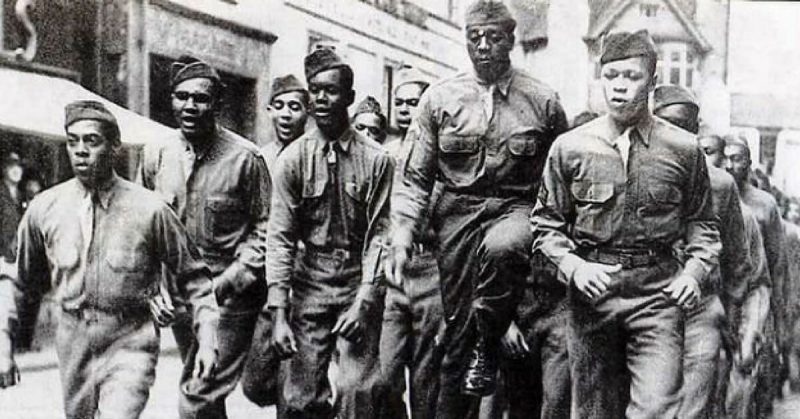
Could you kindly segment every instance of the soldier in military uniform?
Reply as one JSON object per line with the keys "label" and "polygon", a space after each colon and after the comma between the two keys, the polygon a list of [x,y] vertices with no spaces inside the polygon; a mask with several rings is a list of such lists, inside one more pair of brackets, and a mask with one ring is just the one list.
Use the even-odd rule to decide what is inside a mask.
{"label": "soldier in military uniform", "polygon": [[[63,390],[65,414],[68,419],[105,418],[137,419],[144,409],[155,375],[160,336],[149,311],[149,299],[158,292],[162,265],[172,273],[170,286],[191,304],[197,343],[196,354],[187,370],[197,382],[209,382],[218,373],[216,333],[218,309],[214,299],[209,269],[176,215],[155,193],[119,178],[113,169],[113,155],[121,146],[117,120],[100,102],[78,101],[67,105],[65,112],[66,148],[75,177],[40,194],[32,202],[19,227],[18,274],[15,280],[18,307],[39,299],[52,287],[59,316],[55,339]],[[10,370],[3,368],[9,365],[4,349],[11,346],[6,322],[0,323],[0,388],[16,382],[12,359]],[[0,319],[14,318],[12,305],[0,305]]]}
{"label": "soldier in military uniform", "polygon": [[266,302],[266,283],[264,275],[266,228],[270,202],[270,177],[263,157],[254,144],[217,124],[216,113],[220,105],[220,91],[223,87],[218,73],[206,63],[190,57],[183,57],[172,66],[171,104],[178,127],[170,138],[145,146],[139,177],[144,186],[157,192],[175,209],[212,270],[214,292],[220,307],[219,338],[219,369],[215,379],[202,382],[192,379],[189,369],[197,347],[193,330],[187,326],[186,315],[175,314],[179,304],[169,304],[162,294],[154,299],[153,314],[163,325],[174,321],[173,329],[184,363],[181,385],[180,418],[226,418],[225,400],[238,384],[252,341],[256,322]]}
{"label": "soldier in military uniform", "polygon": [[352,125],[355,130],[365,136],[381,144],[383,144],[387,137],[387,118],[383,113],[379,102],[373,96],[367,96],[358,106],[352,118]]}
{"label": "soldier in military uniform", "polygon": [[[579,418],[673,418],[678,416],[682,370],[684,311],[697,305],[709,274],[716,265],[721,246],[705,161],[693,135],[651,115],[647,100],[655,85],[656,49],[646,31],[617,33],[606,36],[600,58],[601,82],[609,113],[557,138],[548,156],[538,201],[532,216],[535,250],[555,263],[569,286],[569,318],[568,347],[571,367],[574,413]],[[686,242],[680,258],[672,247],[677,241]]]}
{"label": "soldier in military uniform", "polygon": [[[682,402],[678,417],[687,419],[708,417],[715,408],[716,390],[719,374],[719,355],[724,346],[729,359],[740,350],[734,340],[731,326],[738,324],[742,303],[747,294],[761,284],[748,281],[750,271],[745,226],[738,191],[733,178],[722,169],[708,165],[714,212],[720,220],[720,236],[722,247],[719,266],[715,268],[701,290],[702,298],[699,304],[687,313],[684,336],[684,341]],[[699,129],[699,106],[693,95],[685,88],[673,85],[663,85],[655,88],[653,111],[655,115],[696,135]]]}
{"label": "soldier in military uniform", "polygon": [[566,130],[566,119],[555,92],[527,74],[511,67],[509,55],[514,43],[515,21],[503,3],[480,0],[470,6],[466,15],[467,49],[473,64],[472,70],[433,85],[423,95],[406,138],[411,149],[402,172],[402,185],[393,199],[392,256],[392,276],[397,283],[402,283],[402,272],[412,252],[416,234],[423,225],[435,181],[440,180],[444,188],[431,220],[437,236],[439,269],[446,326],[440,388],[435,418],[462,418],[477,415],[480,398],[494,392],[500,339],[512,320],[520,286],[530,271],[530,248],[532,237],[527,220],[533,205],[546,151],[556,136]]}
{"label": "soldier in military uniform", "polygon": [[[374,141],[364,137],[351,128],[347,108],[354,98],[352,69],[330,49],[318,49],[305,58],[305,66],[313,116],[318,126],[290,144],[277,161],[274,177],[275,192],[268,229],[267,250],[268,305],[273,313],[275,345],[281,356],[292,357],[281,365],[285,376],[279,402],[279,413],[286,418],[329,418],[335,415],[350,418],[374,418],[375,400],[371,397],[376,370],[382,299],[379,284],[382,279],[381,267],[389,225],[389,200],[394,167],[392,158]],[[333,392],[326,374],[336,350],[338,373],[334,381],[338,396],[334,407],[328,402]],[[305,248],[296,265],[296,250],[301,243]]]}
{"label": "soldier in military uniform", "polygon": [[781,361],[788,351],[790,331],[787,301],[791,284],[787,277],[787,258],[783,227],[779,207],[774,197],[768,193],[753,186],[750,182],[750,172],[752,164],[748,145],[745,139],[735,136],[727,136],[724,150],[726,170],[734,177],[743,203],[750,208],[757,218],[763,239],[771,282],[770,313],[772,324],[766,329],[765,343],[759,355],[761,359],[756,394],[756,410],[759,417],[766,417],[772,410],[773,399],[779,395],[786,376],[785,366]]}

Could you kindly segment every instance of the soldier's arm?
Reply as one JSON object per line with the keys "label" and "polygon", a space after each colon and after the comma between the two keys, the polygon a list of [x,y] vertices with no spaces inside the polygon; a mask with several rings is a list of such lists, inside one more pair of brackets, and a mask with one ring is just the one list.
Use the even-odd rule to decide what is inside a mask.
{"label": "soldier's arm", "polygon": [[550,144],[561,134],[569,130],[569,123],[565,113],[557,95],[548,101],[548,125],[550,133]]}
{"label": "soldier's arm", "polygon": [[263,280],[263,274],[265,267],[265,262],[267,225],[269,217],[271,193],[271,180],[265,161],[261,155],[252,155],[247,161],[243,174],[245,185],[244,189],[249,201],[247,215],[252,224],[251,229],[246,238],[238,245],[235,253],[236,259],[215,280],[230,286],[234,293],[241,293],[252,284],[259,280]]}
{"label": "soldier's arm", "polygon": [[[391,219],[393,228],[393,237],[403,236],[410,241],[416,232],[420,229],[430,198],[437,172],[438,146],[438,125],[430,96],[428,91],[421,99],[418,109],[418,115],[413,121],[406,135],[406,141],[410,147],[403,167],[398,172],[398,176],[402,176],[402,185],[400,181],[392,199]],[[411,242],[403,244],[410,246]]]}
{"label": "soldier's arm", "polygon": [[155,240],[155,252],[172,274],[165,276],[170,280],[177,281],[166,288],[178,290],[188,299],[193,310],[194,330],[200,342],[211,347],[216,347],[216,328],[219,312],[212,286],[210,269],[204,261],[198,249],[187,233],[174,212],[165,205],[158,211],[154,219],[152,236]]}
{"label": "soldier's arm", "polygon": [[374,286],[378,284],[383,276],[383,260],[386,256],[386,245],[389,236],[390,222],[390,199],[392,187],[392,181],[394,170],[394,161],[387,153],[375,161],[373,171],[373,183],[368,197],[367,208],[368,224],[364,244],[362,264],[362,285],[359,291],[359,297],[371,299]]}
{"label": "soldier's arm", "polygon": [[790,335],[787,310],[787,297],[790,293],[791,284],[788,278],[788,271],[785,236],[780,214],[776,205],[772,205],[770,209],[769,218],[763,237],[768,267],[772,284],[772,307],[775,320],[776,333],[781,345],[786,341],[785,337]]}
{"label": "soldier's arm", "polygon": [[682,274],[689,276],[699,284],[707,280],[709,274],[718,263],[718,258],[722,247],[720,239],[718,218],[714,213],[712,205],[712,193],[706,164],[700,148],[693,148],[689,159],[692,163],[690,169],[693,174],[684,186],[688,192],[685,197],[682,215],[686,223],[685,239],[686,243],[685,253],[687,257]]}
{"label": "soldier's arm", "polygon": [[[271,214],[267,225],[266,254],[266,275],[268,286],[268,296],[267,305],[271,308],[284,309],[288,307],[288,299],[290,288],[290,279],[294,265],[297,243],[297,227],[298,220],[297,215],[301,202],[301,183],[302,175],[298,157],[293,155],[285,155],[276,161],[273,188]],[[297,149],[291,148],[283,153],[290,153]]]}
{"label": "soldier's arm", "polygon": [[542,183],[539,189],[537,202],[531,215],[531,222],[534,236],[533,251],[540,252],[557,266],[564,275],[557,276],[568,282],[572,277],[575,269],[584,261],[574,253],[576,245],[569,235],[571,221],[574,217],[574,205],[570,189],[569,176],[564,158],[562,149],[557,142],[549,152],[542,176]]}
{"label": "soldier's arm", "polygon": [[749,286],[749,273],[752,269],[749,255],[748,241],[737,188],[732,182],[725,194],[725,201],[720,219],[720,235],[723,246],[720,256],[720,266],[723,277],[722,289],[726,311],[729,315],[738,313]]}

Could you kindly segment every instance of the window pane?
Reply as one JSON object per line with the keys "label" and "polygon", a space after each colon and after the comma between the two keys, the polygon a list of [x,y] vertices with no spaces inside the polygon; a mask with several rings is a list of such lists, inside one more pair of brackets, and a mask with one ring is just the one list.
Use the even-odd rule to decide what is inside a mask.
{"label": "window pane", "polygon": [[670,55],[670,60],[673,62],[679,62],[681,57],[679,56],[681,55],[679,51],[672,51]]}
{"label": "window pane", "polygon": [[679,85],[680,83],[680,69],[678,68],[671,68],[670,71],[670,78],[669,83],[675,85]]}
{"label": "window pane", "polygon": [[690,64],[694,62],[694,55],[691,51],[687,51],[686,58],[686,62]]}
{"label": "window pane", "polygon": [[686,82],[685,84],[687,88],[692,88],[693,86],[693,69],[691,68],[687,68],[686,73]]}

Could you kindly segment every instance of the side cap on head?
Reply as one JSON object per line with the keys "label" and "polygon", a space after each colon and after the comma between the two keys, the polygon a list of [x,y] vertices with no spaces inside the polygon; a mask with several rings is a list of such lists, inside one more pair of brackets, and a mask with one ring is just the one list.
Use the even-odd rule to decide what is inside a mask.
{"label": "side cap on head", "polygon": [[355,111],[353,117],[354,117],[360,114],[371,113],[378,115],[383,117],[383,115],[380,103],[372,96],[368,96],[360,102]]}
{"label": "side cap on head", "polygon": [[305,72],[305,76],[307,81],[322,71],[339,68],[350,68],[331,48],[320,48],[307,55],[304,60]]}
{"label": "side cap on head", "polygon": [[611,62],[640,56],[649,58],[654,60],[658,58],[655,46],[647,30],[640,30],[636,32],[621,32],[609,34],[604,37],[602,44],[602,52],[600,58],[601,65]]}
{"label": "side cap on head", "polygon": [[666,106],[677,104],[682,104],[691,105],[698,109],[700,108],[695,97],[689,90],[683,87],[675,85],[660,85],[654,89],[654,99],[653,110],[655,111]]}
{"label": "side cap on head", "polygon": [[510,30],[513,30],[516,25],[516,22],[507,7],[499,0],[494,1],[490,0],[477,0],[468,7],[465,17],[465,26],[469,27],[474,25],[491,24],[495,23],[511,25]]}
{"label": "side cap on head", "polygon": [[67,104],[65,108],[65,129],[75,122],[81,120],[95,120],[105,122],[115,130],[115,138],[109,139],[118,143],[120,140],[118,122],[112,113],[100,102],[92,100],[79,100]]}
{"label": "side cap on head", "polygon": [[191,56],[185,55],[180,57],[177,61],[172,64],[170,73],[171,75],[171,88],[174,89],[177,85],[186,80],[197,78],[206,78],[212,80],[218,85],[222,82],[218,72],[206,63]]}
{"label": "side cap on head", "polygon": [[294,75],[291,74],[279,77],[276,77],[273,81],[271,87],[270,102],[276,97],[285,93],[297,91],[307,93],[306,89],[298,79]]}

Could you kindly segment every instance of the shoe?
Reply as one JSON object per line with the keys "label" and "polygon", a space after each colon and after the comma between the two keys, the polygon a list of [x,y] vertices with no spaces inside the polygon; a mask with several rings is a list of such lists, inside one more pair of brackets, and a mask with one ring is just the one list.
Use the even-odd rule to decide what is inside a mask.
{"label": "shoe", "polygon": [[467,368],[462,385],[461,391],[463,394],[478,397],[484,397],[493,394],[496,388],[496,380],[498,364],[496,351],[490,350],[485,340],[480,338],[471,352]]}

